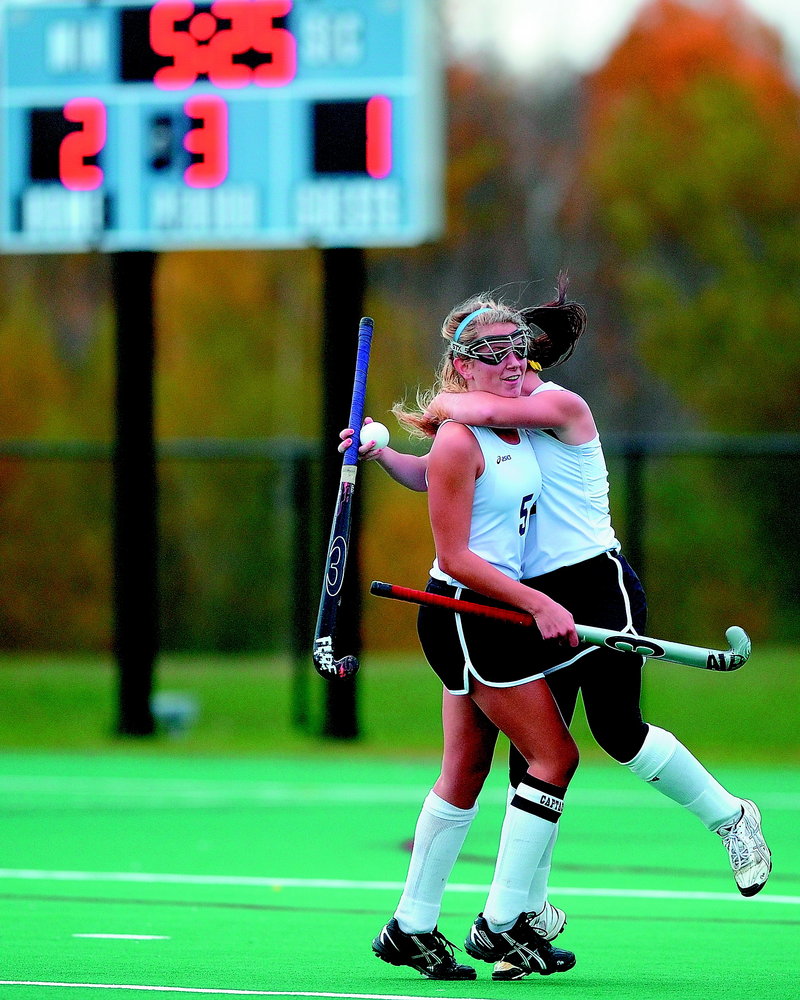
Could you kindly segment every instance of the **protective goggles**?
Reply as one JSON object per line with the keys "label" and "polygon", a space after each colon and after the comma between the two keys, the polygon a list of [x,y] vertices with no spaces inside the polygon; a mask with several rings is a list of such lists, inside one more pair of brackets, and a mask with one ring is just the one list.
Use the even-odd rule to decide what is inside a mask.
{"label": "protective goggles", "polygon": [[462,358],[478,360],[488,365],[495,366],[501,364],[513,353],[520,361],[524,361],[527,357],[529,346],[529,339],[526,331],[519,329],[509,335],[490,337],[475,340],[467,344],[456,342],[451,342],[451,349],[453,354]]}

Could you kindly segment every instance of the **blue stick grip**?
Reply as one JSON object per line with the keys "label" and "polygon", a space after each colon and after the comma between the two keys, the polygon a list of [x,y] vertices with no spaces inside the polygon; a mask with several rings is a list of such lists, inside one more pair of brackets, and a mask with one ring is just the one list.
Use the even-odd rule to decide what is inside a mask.
{"label": "blue stick grip", "polygon": [[358,461],[358,451],[360,444],[360,431],[363,421],[366,393],[367,377],[374,323],[370,317],[365,317],[360,320],[358,335],[358,343],[352,401],[348,426],[354,430],[352,443],[345,453],[343,459],[343,466],[356,466]]}

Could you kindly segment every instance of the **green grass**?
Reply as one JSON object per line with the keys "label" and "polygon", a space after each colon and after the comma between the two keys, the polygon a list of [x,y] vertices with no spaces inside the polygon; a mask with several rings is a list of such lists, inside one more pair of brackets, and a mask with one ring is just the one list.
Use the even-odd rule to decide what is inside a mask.
{"label": "green grass", "polygon": [[[612,763],[587,763],[574,777],[560,829],[551,884],[552,901],[568,912],[568,926],[557,944],[577,952],[577,967],[567,975],[516,983],[492,983],[490,967],[480,963],[476,982],[433,982],[375,960],[369,943],[397,905],[419,805],[436,772],[436,762],[364,757],[176,757],[169,754],[47,753],[0,751],[4,859],[0,871],[0,917],[4,931],[0,991],[5,1000],[98,1000],[102,997],[229,995],[234,991],[271,991],[282,996],[511,999],[536,993],[594,1000],[745,1000],[776,1000],[796,996],[800,959],[796,943],[800,920],[800,858],[796,835],[800,782],[794,768],[722,766],[718,775],[730,788],[758,799],[777,866],[763,894],[747,901],[735,891],[723,845],[693,817]],[[445,893],[440,928],[458,945],[486,900],[505,800],[505,781],[497,768],[482,795],[480,807]],[[152,940],[100,939],[86,935],[152,935]]]}
{"label": "green grass", "polygon": [[[734,972],[734,995],[751,1000],[788,996],[800,973],[796,947],[800,857],[797,846],[798,772],[796,649],[758,649],[744,669],[729,676],[652,662],[646,672],[645,717],[676,732],[732,791],[758,800],[777,867],[767,890],[753,901],[737,896],[718,837],[596,750],[580,712],[574,728],[583,756],[563,817],[552,884],[553,901],[569,911],[569,927],[558,943],[577,952],[579,965],[567,976],[516,984],[491,983],[486,965],[475,983],[434,983],[375,961],[368,943],[396,905],[419,803],[436,775],[440,742],[438,682],[419,657],[364,655],[356,689],[361,735],[356,741],[329,741],[320,736],[329,686],[309,668],[303,679],[310,722],[306,730],[291,723],[296,678],[287,659],[261,657],[162,657],[155,688],[195,698],[200,710],[196,722],[184,736],[124,740],[115,736],[116,676],[110,657],[0,656],[0,699],[4,708],[0,755],[4,843],[0,885],[0,917],[8,933],[0,987],[9,1000],[93,1000],[101,996],[182,995],[188,990],[247,990],[348,996],[513,998],[522,990],[554,991],[596,1000],[712,1000]],[[502,749],[446,897],[440,926],[457,943],[486,899],[505,795]],[[85,932],[156,935],[150,942],[75,937]]]}
{"label": "green grass", "polygon": [[[122,740],[114,734],[116,711],[116,673],[110,657],[0,655],[0,698],[4,707],[4,723],[0,730],[0,748],[169,752],[176,755],[207,754],[343,753],[370,756],[395,756],[400,746],[408,756],[436,756],[440,747],[439,683],[418,655],[364,655],[355,689],[360,735],[356,740],[334,741],[321,738],[329,683],[317,676],[309,665],[298,683],[286,658],[254,656],[163,656],[157,668],[156,691],[184,693],[196,701],[200,714],[188,733],[176,738],[162,731],[152,740]],[[693,751],[717,760],[800,762],[796,728],[800,710],[800,686],[797,681],[798,650],[787,647],[758,648],[742,671],[722,675],[654,661],[646,668],[644,706],[646,719],[675,732]],[[590,738],[580,708],[573,728],[585,760],[604,757]],[[293,724],[293,706],[298,689],[309,717],[306,728]]]}

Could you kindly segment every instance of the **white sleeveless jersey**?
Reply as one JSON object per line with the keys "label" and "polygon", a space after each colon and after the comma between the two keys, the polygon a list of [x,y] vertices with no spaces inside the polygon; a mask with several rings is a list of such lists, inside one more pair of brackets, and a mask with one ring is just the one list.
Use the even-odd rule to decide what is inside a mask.
{"label": "white sleeveless jersey", "polygon": [[[521,579],[526,537],[532,530],[530,526],[542,485],[542,479],[531,440],[523,430],[518,444],[507,444],[491,428],[468,426],[482,451],[485,469],[476,480],[468,548],[515,581]],[[435,558],[430,576],[453,586],[463,585],[444,573]]]}
{"label": "white sleeveless jersey", "polygon": [[[523,578],[528,579],[595,557],[605,551],[620,548],[612,526],[609,507],[608,473],[599,436],[581,445],[567,445],[545,430],[528,430],[540,466],[543,482],[541,494],[537,502],[535,523],[527,535],[523,565]],[[545,391],[567,391],[562,387],[548,381],[535,389],[532,395]]]}

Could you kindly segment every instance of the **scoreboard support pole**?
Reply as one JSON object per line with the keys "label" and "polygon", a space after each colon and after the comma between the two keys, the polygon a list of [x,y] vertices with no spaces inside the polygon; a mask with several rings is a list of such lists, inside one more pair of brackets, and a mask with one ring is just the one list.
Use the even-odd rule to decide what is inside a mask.
{"label": "scoreboard support pole", "polygon": [[[342,463],[336,445],[338,434],[348,419],[353,376],[353,367],[357,348],[359,320],[363,313],[366,282],[365,254],[362,248],[329,248],[322,251],[323,275],[323,326],[321,380],[322,420],[322,524],[320,536],[326,545],[330,526],[330,513],[336,502]],[[354,496],[351,534],[337,627],[338,647],[357,657],[361,651],[361,596],[359,564],[359,544],[361,500],[362,490],[356,490]],[[359,735],[357,704],[357,676],[345,682],[329,682],[325,684],[323,735],[342,740],[356,739]]]}
{"label": "scoreboard support pole", "polygon": [[150,736],[156,731],[150,703],[158,647],[158,495],[154,424],[154,375],[155,341],[153,298],[153,283],[157,254],[151,251],[127,251],[112,253],[112,281],[116,312],[116,359],[115,442],[113,458],[113,507],[114,511],[113,576],[114,650],[118,672],[118,703],[117,734],[125,736]]}

